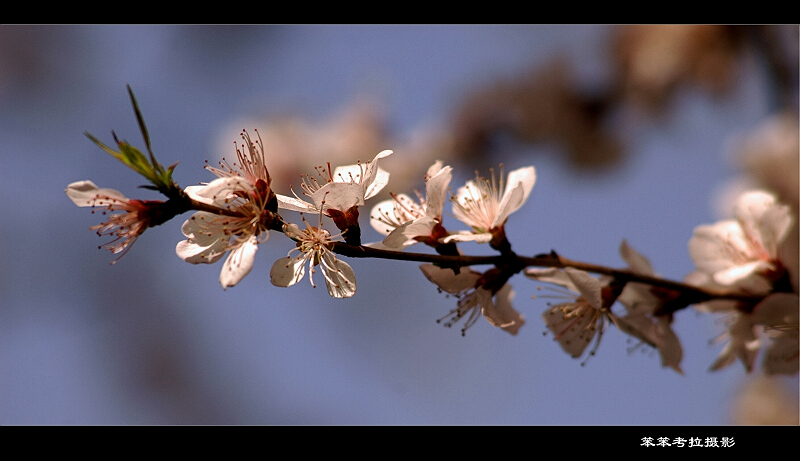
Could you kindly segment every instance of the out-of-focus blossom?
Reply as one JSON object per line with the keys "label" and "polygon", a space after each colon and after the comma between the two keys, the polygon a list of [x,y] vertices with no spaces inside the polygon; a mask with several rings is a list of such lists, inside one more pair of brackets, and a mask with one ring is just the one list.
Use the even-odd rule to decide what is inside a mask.
{"label": "out-of-focus blossom", "polygon": [[113,189],[100,188],[91,181],[85,180],[70,183],[65,191],[68,196],[79,207],[92,207],[96,209],[101,209],[103,214],[108,214],[108,221],[90,228],[97,231],[99,236],[110,235],[115,238],[101,247],[107,248],[113,254],[120,254],[111,264],[119,260],[130,248],[136,240],[148,227],[160,224],[161,207],[166,202],[160,201],[143,201],[128,198],[118,191]]}
{"label": "out-of-focus blossom", "polygon": [[553,306],[544,312],[542,316],[548,328],[565,351],[575,358],[580,357],[594,337],[598,335],[595,345],[591,352],[592,356],[599,345],[607,319],[616,320],[609,310],[609,306],[614,303],[615,297],[609,290],[604,295],[604,288],[609,287],[610,279],[599,279],[581,270],[568,267],[562,270],[555,268],[530,268],[525,270],[525,275],[539,281],[559,285],[578,295],[574,298],[570,296],[570,301]]}
{"label": "out-of-focus blossom", "polygon": [[448,187],[452,177],[452,167],[444,166],[441,161],[437,161],[428,170],[425,176],[426,186],[426,197],[417,191],[418,203],[405,194],[394,194],[391,199],[380,202],[372,210],[370,222],[375,230],[387,236],[382,243],[389,248],[404,248],[415,243],[422,242],[430,243],[435,246],[440,238],[447,235],[441,226],[443,208]]}
{"label": "out-of-focus blossom", "polygon": [[477,175],[475,181],[469,180],[464,187],[459,188],[457,195],[452,198],[453,206],[453,215],[462,222],[472,227],[472,231],[455,233],[443,239],[443,243],[473,241],[480,243],[490,243],[497,235],[504,235],[503,227],[509,215],[521,208],[528,198],[536,180],[536,173],[533,165],[514,170],[509,173],[508,178],[505,182],[501,171],[499,182],[495,179],[493,170],[491,179],[482,178]]}
{"label": "out-of-focus blossom", "polygon": [[738,29],[730,26],[714,25],[658,25],[627,25],[619,27],[614,52],[625,95],[651,109],[661,109],[676,89],[686,84],[699,84],[717,93],[721,93],[729,88],[734,78],[739,51]]}
{"label": "out-of-focus blossom", "polygon": [[798,425],[800,414],[798,410],[798,396],[796,391],[791,391],[784,386],[779,378],[761,375],[750,377],[734,398],[730,416],[731,424],[751,426],[770,425]]}
{"label": "out-of-focus blossom", "polygon": [[796,113],[784,112],[769,118],[754,130],[748,133],[739,141],[735,145],[735,155],[737,163],[743,167],[761,187],[765,188],[777,194],[778,199],[797,210],[800,192],[800,123]]}
{"label": "out-of-focus blossom", "polygon": [[777,203],[774,195],[761,191],[751,191],[741,195],[735,207],[736,219],[720,221],[712,225],[704,225],[698,226],[689,242],[689,252],[698,269],[687,277],[687,282],[697,285],[711,287],[727,287],[744,293],[757,294],[765,294],[769,292],[777,278],[782,277],[785,270],[778,259],[778,247],[786,236],[792,222],[788,207]]}
{"label": "out-of-focus blossom", "polygon": [[577,73],[568,60],[560,56],[543,66],[539,65],[516,77],[495,82],[488,86],[484,85],[467,96],[456,110],[452,124],[452,154],[469,161],[488,155],[511,136],[516,142],[558,144],[572,166],[587,168],[609,166],[620,160],[623,151],[617,136],[610,132],[604,120],[615,103],[613,91],[595,88],[585,92],[578,83]]}
{"label": "out-of-focus blossom", "polygon": [[[626,315],[617,318],[617,324],[621,330],[633,336],[658,349],[663,367],[670,367],[682,374],[680,363],[682,359],[682,348],[679,340],[671,327],[672,315],[656,315],[661,309],[669,297],[670,293],[647,284],[632,282],[627,282],[617,300],[627,309]],[[620,247],[620,254],[627,263],[631,271],[637,274],[652,276],[656,275],[647,259],[632,248],[623,240]]]}
{"label": "out-of-focus blossom", "polygon": [[[226,133],[231,129],[238,129],[242,126],[258,126],[260,134],[271,155],[270,164],[270,172],[274,180],[279,184],[288,184],[295,180],[297,176],[316,165],[329,161],[335,165],[343,164],[353,158],[367,158],[389,143],[386,134],[386,116],[384,107],[373,98],[363,96],[354,99],[334,112],[317,120],[312,120],[294,112],[273,115],[268,118],[245,117],[237,120],[219,131]],[[218,142],[220,152],[227,148],[229,141],[225,134]]]}
{"label": "out-of-focus blossom", "polygon": [[505,284],[495,293],[480,284],[483,274],[466,268],[461,268],[458,274],[448,268],[441,268],[431,264],[424,264],[419,267],[425,276],[443,291],[454,295],[458,298],[457,307],[440,320],[448,319],[443,325],[450,327],[462,319],[466,317],[462,332],[462,336],[482,315],[489,323],[515,335],[525,322],[524,317],[515,310],[511,304],[515,292],[510,285]]}
{"label": "out-of-focus blossom", "polygon": [[[352,297],[356,291],[356,281],[354,271],[346,262],[338,259],[334,253],[327,249],[327,245],[333,241],[330,233],[322,228],[321,221],[319,227],[312,227],[306,221],[306,229],[302,230],[295,224],[284,224],[284,234],[297,242],[297,247],[291,250],[288,256],[275,261],[270,273],[272,283],[277,286],[284,287],[292,286],[304,277],[306,263],[309,269],[309,280],[314,287],[313,275],[316,271],[316,266],[320,266],[330,296],[337,298],[345,298]],[[300,253],[292,258],[291,254],[296,251]]]}
{"label": "out-of-focus blossom", "polygon": [[209,264],[218,261],[226,252],[230,252],[220,273],[220,283],[224,289],[237,284],[251,271],[258,245],[268,239],[277,208],[275,195],[271,188],[271,180],[265,164],[263,151],[259,143],[252,141],[245,131],[242,135],[247,144],[241,149],[237,148],[238,161],[231,165],[223,162],[219,168],[206,167],[219,177],[206,185],[187,187],[185,191],[192,199],[221,209],[219,214],[206,211],[197,211],[184,223],[181,230],[187,239],[178,243],[176,253],[184,261],[194,264],[204,263]]}

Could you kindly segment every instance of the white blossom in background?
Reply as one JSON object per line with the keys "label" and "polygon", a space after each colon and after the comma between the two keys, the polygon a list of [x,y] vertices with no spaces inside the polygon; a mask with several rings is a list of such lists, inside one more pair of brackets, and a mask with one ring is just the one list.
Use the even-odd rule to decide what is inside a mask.
{"label": "white blossom in background", "polygon": [[758,353],[766,339],[761,336],[772,336],[773,340],[765,353],[764,368],[767,373],[796,373],[798,352],[797,323],[798,297],[796,293],[769,293],[776,288],[776,283],[782,283],[781,289],[789,288],[787,270],[780,259],[778,250],[792,224],[793,219],[787,206],[778,203],[773,194],[759,190],[742,193],[734,207],[735,219],[697,227],[689,243],[690,254],[698,269],[687,276],[685,282],[706,288],[768,296],[751,308],[740,302],[729,300],[718,300],[694,305],[699,311],[726,312],[727,331],[717,339],[727,343],[710,369],[717,370],[726,367],[739,358],[748,371],[752,370]]}
{"label": "white blossom in background", "polygon": [[438,267],[432,264],[424,264],[419,267],[425,276],[441,290],[454,295],[458,298],[457,307],[440,320],[450,317],[443,325],[450,327],[466,317],[462,332],[462,336],[482,315],[491,324],[515,335],[525,322],[524,317],[515,310],[511,304],[514,294],[512,287],[506,283],[493,295],[491,291],[481,286],[475,287],[481,278],[482,274],[467,268],[461,268],[457,275],[452,269]]}
{"label": "white blossom in background", "polygon": [[380,202],[373,208],[370,219],[371,226],[378,232],[388,236],[382,242],[383,246],[390,249],[401,249],[419,242],[432,239],[438,241],[442,220],[442,214],[447,191],[452,177],[452,167],[444,166],[441,161],[437,161],[428,170],[425,176],[426,186],[426,194],[423,198],[421,193],[417,191],[418,201],[414,200],[406,194],[394,194],[391,199]]}
{"label": "white blossom in background", "polygon": [[615,320],[608,308],[613,300],[605,301],[603,294],[603,289],[611,279],[599,279],[582,270],[568,267],[562,270],[555,268],[530,268],[525,270],[525,275],[533,279],[562,286],[572,293],[565,295],[571,301],[553,306],[544,312],[542,316],[548,328],[555,336],[555,340],[561,345],[562,349],[568,353],[574,358],[580,357],[594,337],[598,335],[597,340],[591,354],[595,352],[599,344],[606,325],[606,317]]}
{"label": "white blossom in background", "polygon": [[[270,274],[271,281],[275,286],[286,287],[294,285],[304,277],[307,264],[309,273],[309,279],[312,286],[316,287],[313,278],[317,266],[319,266],[325,280],[328,292],[333,298],[348,298],[354,295],[357,287],[354,271],[346,262],[338,259],[334,253],[327,249],[327,245],[333,241],[330,233],[321,226],[321,212],[319,227],[310,226],[306,221],[306,229],[302,230],[294,223],[285,224],[283,229],[286,236],[296,241],[298,245],[290,251],[288,256],[277,260],[273,265]],[[295,252],[299,252],[295,257],[290,256]]]}
{"label": "white blossom in background", "polygon": [[335,210],[344,213],[354,207],[363,206],[366,200],[376,195],[388,184],[389,173],[378,167],[378,160],[392,154],[392,150],[384,150],[377,154],[371,162],[339,167],[331,171],[331,166],[317,168],[321,181],[308,175],[304,178],[302,185],[303,194],[311,199],[311,203],[301,199],[296,193],[294,197],[277,194],[279,208],[316,214],[321,211],[330,217],[330,210]]}
{"label": "white blossom in background", "polygon": [[[658,349],[661,359],[662,366],[672,368],[682,374],[680,366],[683,354],[680,342],[671,327],[672,316],[655,316],[654,313],[658,312],[663,305],[668,294],[650,285],[633,282],[627,282],[617,300],[626,308],[626,315],[616,318],[617,324],[622,331],[633,336]],[[656,276],[648,259],[634,250],[623,240],[620,246],[620,253],[632,272],[642,275]]]}
{"label": "white blossom in background", "polygon": [[259,142],[252,141],[247,133],[243,131],[242,136],[247,144],[236,148],[238,161],[231,165],[223,161],[220,168],[205,167],[219,177],[206,185],[186,187],[185,191],[189,197],[197,201],[220,208],[228,214],[218,214],[205,211],[198,211],[185,221],[181,229],[186,239],[176,245],[176,254],[185,261],[194,264],[210,264],[220,260],[225,253],[229,253],[221,271],[219,280],[223,289],[237,285],[252,269],[258,244],[268,240],[272,214],[266,207],[275,200],[271,187],[271,180],[265,164],[264,154]]}
{"label": "white blossom in background", "polygon": [[[735,219],[720,221],[711,225],[702,225],[695,228],[694,233],[689,242],[689,253],[698,270],[687,276],[686,283],[715,288],[721,287],[733,289],[739,292],[754,294],[765,294],[771,291],[775,278],[784,270],[778,259],[778,246],[786,236],[793,221],[788,207],[777,203],[774,195],[763,191],[750,191],[741,195],[734,208]],[[698,305],[701,310],[705,307]]]}
{"label": "white blossom in background", "polygon": [[150,225],[157,212],[156,207],[164,202],[156,201],[145,201],[130,199],[117,190],[97,187],[91,180],[75,181],[67,186],[66,194],[77,206],[101,209],[103,214],[110,213],[106,222],[90,227],[101,236],[110,235],[116,238],[100,247],[108,248],[113,254],[120,254],[111,264],[119,260],[124,255],[137,239]]}
{"label": "white blossom in background", "polygon": [[472,231],[455,233],[443,239],[443,243],[473,241],[480,243],[489,243],[506,222],[509,215],[521,208],[528,198],[536,180],[536,173],[533,165],[511,171],[505,181],[501,170],[499,184],[492,173],[491,179],[482,178],[478,176],[459,189],[457,195],[452,198],[453,207],[452,212],[456,218],[471,227]]}

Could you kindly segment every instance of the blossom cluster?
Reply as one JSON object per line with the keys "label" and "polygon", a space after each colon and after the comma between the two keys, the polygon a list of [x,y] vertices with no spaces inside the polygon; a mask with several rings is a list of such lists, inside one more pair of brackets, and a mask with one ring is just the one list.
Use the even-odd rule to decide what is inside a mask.
{"label": "blossom cluster", "polygon": [[[453,168],[437,160],[424,174],[424,190],[410,195],[394,192],[371,208],[369,223],[384,239],[361,245],[360,209],[387,187],[390,174],[378,165],[394,152],[384,149],[369,161],[333,168],[329,163],[302,177],[299,194],[284,195],[274,192],[261,137],[254,139],[244,130],[232,164],[223,159],[219,167],[205,166],[217,178],[182,190],[171,179],[172,166],[167,170],[123,142],[120,153],[102,146],[148,179],[170,200],[144,201],[127,198],[117,190],[98,188],[91,180],[71,183],[65,191],[77,206],[92,207],[110,215],[106,222],[91,228],[114,239],[105,245],[113,254],[124,255],[143,232],[185,211],[195,211],[180,227],[185,239],[176,244],[176,255],[190,264],[214,264],[226,256],[218,279],[223,289],[236,286],[251,272],[259,245],[268,241],[271,231],[279,231],[296,243],[286,256],[274,262],[269,273],[272,285],[289,288],[307,276],[315,288],[314,275],[320,270],[330,297],[351,298],[357,291],[355,270],[340,257],[348,247],[378,257],[405,258],[428,263],[419,266],[425,278],[458,301],[439,321],[449,327],[462,322],[462,335],[481,319],[515,336],[527,320],[511,305],[515,292],[508,280],[520,273],[535,281],[560,286],[562,302],[549,304],[541,317],[561,348],[572,357],[581,358],[594,340],[589,356],[594,355],[609,324],[658,351],[662,365],[681,373],[682,345],[672,327],[676,312],[691,305],[701,312],[724,314],[728,330],[719,339],[727,342],[711,369],[721,369],[738,359],[750,370],[764,345],[764,369],[769,373],[798,373],[798,313],[797,274],[790,274],[782,249],[794,220],[790,209],[769,192],[754,189],[738,196],[733,218],[697,227],[688,242],[689,255],[697,267],[682,283],[666,281],[656,274],[647,258],[622,241],[619,251],[628,269],[612,269],[566,260],[554,252],[531,258],[517,256],[504,232],[510,216],[524,206],[537,182],[534,166],[476,176],[452,192]],[[459,243],[488,244],[499,255],[482,259],[463,256]],[[447,230],[444,219],[446,203],[451,202],[450,214],[467,229]],[[404,253],[407,248],[422,243],[438,255]],[[282,212],[299,212],[304,228],[283,218]],[[481,264],[492,266],[482,271],[473,268]],[[306,219],[306,213],[316,218],[313,225]],[[337,230],[326,229],[331,221]]]}

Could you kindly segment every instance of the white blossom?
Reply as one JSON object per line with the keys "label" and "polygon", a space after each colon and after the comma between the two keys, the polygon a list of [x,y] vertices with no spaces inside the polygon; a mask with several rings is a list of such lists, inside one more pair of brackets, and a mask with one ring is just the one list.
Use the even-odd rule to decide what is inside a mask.
{"label": "white blossom", "polygon": [[443,243],[452,242],[474,241],[480,243],[488,243],[492,240],[493,234],[505,224],[509,215],[521,208],[528,198],[536,180],[536,173],[534,167],[530,166],[511,171],[505,183],[501,172],[498,184],[492,171],[491,179],[482,178],[477,175],[475,181],[469,180],[464,187],[459,188],[457,195],[452,198],[453,205],[452,212],[455,217],[472,228],[472,232],[461,232],[453,234],[443,239]]}
{"label": "white blossom", "polygon": [[323,211],[326,215],[330,215],[330,210],[337,210],[344,213],[354,207],[363,206],[366,200],[378,194],[388,183],[389,173],[378,167],[378,160],[392,154],[392,150],[384,150],[377,154],[371,162],[339,167],[332,171],[330,166],[317,168],[322,181],[316,179],[306,175],[301,186],[304,195],[310,198],[312,202],[307,202],[296,195],[292,197],[277,195],[279,208],[302,212],[315,213]]}
{"label": "white blossom", "polygon": [[777,203],[773,195],[763,191],[750,191],[741,195],[735,206],[735,219],[720,221],[712,225],[704,225],[698,226],[689,242],[689,252],[697,267],[697,271],[687,276],[687,283],[711,287],[732,288],[740,292],[754,294],[767,294],[772,288],[772,284],[783,269],[778,260],[778,246],[786,236],[792,222],[788,207]]}
{"label": "white blossom", "polygon": [[[309,279],[312,286],[316,286],[313,280],[313,276],[318,265],[323,273],[329,295],[336,298],[346,298],[351,297],[355,294],[357,286],[354,271],[346,262],[338,259],[334,253],[327,249],[327,245],[333,241],[330,233],[321,227],[312,227],[306,221],[306,229],[302,230],[295,224],[284,224],[284,234],[297,241],[297,246],[290,251],[288,256],[275,261],[270,273],[271,281],[275,286],[288,287],[293,285],[304,277],[306,264],[309,271]],[[290,256],[295,252],[299,252],[295,257]]]}
{"label": "white blossom", "polygon": [[114,254],[120,254],[111,264],[119,260],[129,249],[140,235],[152,224],[158,213],[158,206],[164,203],[160,201],[144,201],[128,198],[118,191],[113,189],[99,188],[91,180],[75,181],[67,186],[66,193],[75,204],[81,207],[91,207],[102,210],[103,215],[109,213],[107,222],[89,228],[96,231],[99,236],[109,235],[114,236],[113,240],[101,246],[107,248]]}
{"label": "white blossom", "polygon": [[452,167],[444,166],[441,161],[437,161],[428,170],[425,176],[426,186],[426,197],[417,191],[418,201],[414,200],[406,194],[393,194],[392,199],[379,202],[372,210],[370,222],[375,230],[387,236],[382,243],[385,247],[393,249],[404,248],[421,241],[432,240],[437,241],[439,236],[437,230],[441,228],[443,208],[448,187],[452,177]]}
{"label": "white blossom", "polygon": [[226,252],[230,252],[221,271],[219,281],[224,289],[238,284],[252,269],[258,244],[267,240],[273,215],[268,208],[274,201],[274,195],[270,187],[271,180],[265,164],[263,152],[260,142],[253,142],[247,133],[243,131],[242,136],[247,144],[236,149],[238,161],[231,165],[221,162],[221,168],[205,167],[219,177],[206,185],[186,187],[185,191],[189,197],[197,201],[220,208],[221,214],[204,211],[198,211],[185,221],[181,229],[187,239],[177,243],[176,254],[185,261],[194,264],[217,262]]}
{"label": "white blossom", "polygon": [[606,323],[606,317],[615,320],[608,309],[603,298],[603,287],[608,284],[608,280],[596,278],[584,271],[568,267],[562,270],[554,268],[530,268],[525,270],[525,275],[539,281],[559,285],[574,293],[566,296],[571,301],[553,306],[544,312],[542,316],[549,330],[555,335],[555,339],[565,351],[575,358],[580,357],[594,337],[600,333],[591,354],[593,355],[599,345]]}
{"label": "white blossom", "polygon": [[[671,293],[665,292],[650,285],[636,282],[627,282],[617,300],[626,307],[627,312],[625,316],[615,318],[617,324],[622,331],[631,335],[658,349],[661,359],[662,366],[668,366],[681,373],[680,363],[682,359],[682,348],[679,340],[671,327],[672,315],[655,316]],[[620,247],[620,254],[627,263],[631,271],[637,274],[651,276],[656,275],[647,259],[632,248],[623,240]]]}
{"label": "white blossom", "polygon": [[461,268],[457,275],[452,269],[438,267],[432,264],[422,264],[420,268],[425,276],[442,290],[448,293],[453,294],[458,298],[457,307],[440,320],[449,318],[443,325],[450,327],[466,317],[462,332],[462,336],[482,315],[489,323],[515,335],[525,322],[524,317],[515,310],[511,304],[514,294],[512,287],[506,283],[493,295],[491,291],[481,286],[476,286],[481,278],[482,274],[467,268]]}

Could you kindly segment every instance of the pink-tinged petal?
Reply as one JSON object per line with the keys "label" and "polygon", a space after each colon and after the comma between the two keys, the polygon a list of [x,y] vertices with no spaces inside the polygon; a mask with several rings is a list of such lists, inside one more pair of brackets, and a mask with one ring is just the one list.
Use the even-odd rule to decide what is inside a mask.
{"label": "pink-tinged petal", "polygon": [[777,204],[775,196],[763,191],[750,191],[741,195],[737,201],[734,212],[740,224],[753,243],[763,248],[767,253],[761,257],[774,258],[777,254],[777,246],[785,237],[792,223],[790,212],[787,206]]}
{"label": "pink-tinged petal", "polygon": [[712,273],[727,269],[738,263],[748,262],[743,259],[750,256],[750,246],[746,236],[736,221],[728,220],[711,225],[702,225],[695,228],[693,235],[689,241],[689,253],[697,268],[703,272]]}
{"label": "pink-tinged petal", "polygon": [[322,271],[326,281],[326,284],[329,295],[335,298],[347,298],[352,297],[355,293],[357,288],[355,274],[352,268],[344,261],[340,260],[330,253],[326,253],[321,262]]}
{"label": "pink-tinged petal", "polygon": [[[363,190],[359,184],[355,184],[336,182],[326,184],[316,191],[312,193],[311,197],[314,202],[317,209],[323,208],[323,210],[332,209],[338,210],[343,212],[348,210],[354,206],[363,206],[365,203]],[[325,202],[323,207],[323,201]]]}
{"label": "pink-tinged petal", "polygon": [[489,291],[481,288],[477,290],[482,309],[482,313],[489,323],[493,325],[501,328],[512,335],[516,335],[521,327],[525,322],[524,317],[514,309],[511,303],[515,293],[509,284],[505,284],[495,295],[495,301],[492,303],[492,297]]}
{"label": "pink-tinged petal", "polygon": [[772,284],[760,274],[768,270],[774,268],[772,264],[766,261],[760,260],[756,260],[748,263],[735,266],[714,273],[713,280],[717,283],[723,286],[734,286],[746,292],[755,293],[766,293],[771,290]]}
{"label": "pink-tinged petal", "polygon": [[300,255],[294,258],[290,257],[279,258],[273,265],[270,272],[271,283],[276,286],[283,287],[288,287],[293,285],[302,279],[305,273],[305,259]]}
{"label": "pink-tinged petal", "polygon": [[[426,186],[426,215],[432,218],[441,220],[444,204],[447,200],[446,194],[450,183],[452,179],[452,168],[448,166],[441,168],[441,162],[436,162],[428,171]],[[439,170],[434,168],[439,166]]]}
{"label": "pink-tinged petal", "polygon": [[86,180],[73,182],[67,186],[66,193],[68,196],[76,205],[81,207],[94,206],[106,206],[111,205],[120,201],[126,201],[130,200],[120,192],[113,189],[98,188],[92,181]]}
{"label": "pink-tinged petal", "polygon": [[286,209],[292,211],[304,212],[309,213],[316,213],[320,210],[312,204],[304,201],[297,198],[276,194],[279,209]]}
{"label": "pink-tinged petal", "polygon": [[636,251],[628,245],[626,240],[623,240],[620,246],[620,255],[627,264],[631,271],[638,274],[645,275],[654,275],[654,272],[648,259]]}
{"label": "pink-tinged petal", "polygon": [[253,268],[255,255],[258,249],[258,240],[256,236],[251,236],[247,241],[232,249],[222,268],[219,279],[220,283],[224,289],[234,286],[240,282]]}
{"label": "pink-tinged petal", "polygon": [[438,267],[432,264],[423,264],[419,266],[425,277],[444,291],[450,293],[460,293],[469,289],[474,288],[481,274],[466,268],[462,268],[457,276],[452,269]]}

